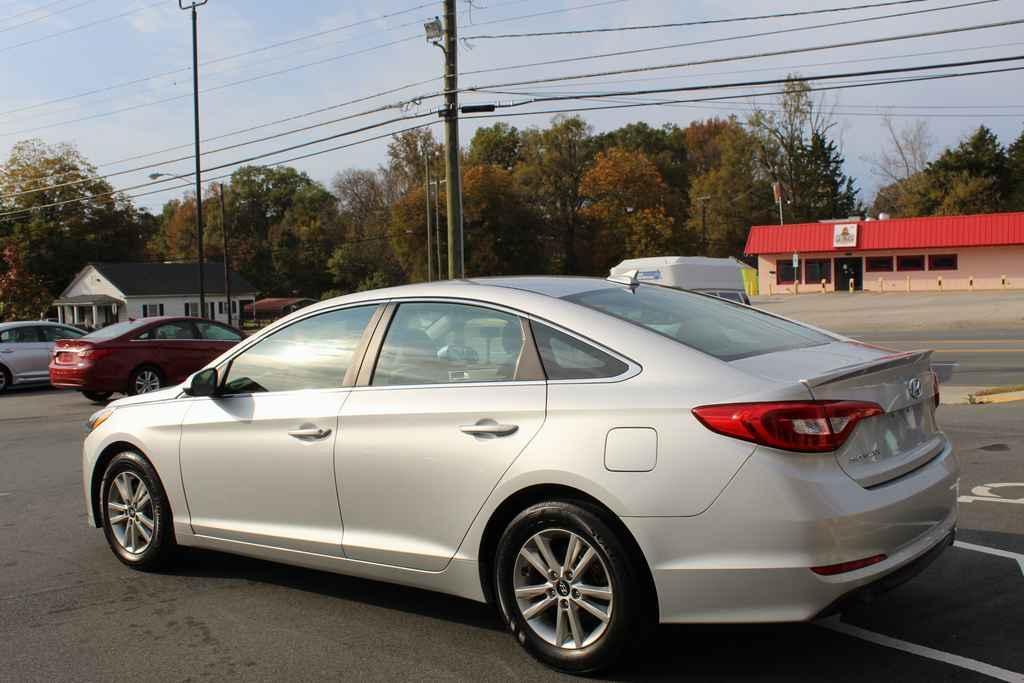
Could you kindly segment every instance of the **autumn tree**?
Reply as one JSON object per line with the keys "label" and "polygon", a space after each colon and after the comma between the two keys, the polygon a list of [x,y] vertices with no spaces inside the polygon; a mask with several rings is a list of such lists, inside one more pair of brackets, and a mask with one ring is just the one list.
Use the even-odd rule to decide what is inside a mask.
{"label": "autumn tree", "polygon": [[25,320],[32,320],[41,318],[49,308],[53,299],[50,293],[43,283],[42,279],[26,268],[25,261],[21,252],[17,247],[12,244],[3,248],[2,257],[2,271],[0,271],[0,321]]}
{"label": "autumn tree", "polygon": [[590,256],[587,271],[593,274],[602,274],[622,259],[667,253],[672,247],[673,221],[665,206],[666,185],[656,165],[643,153],[614,147],[598,154],[592,167],[582,179],[580,189],[588,204],[582,212],[591,220],[594,227],[588,250]]}
{"label": "autumn tree", "polygon": [[702,138],[702,158],[709,161],[702,172],[692,178],[689,197],[690,205],[688,231],[691,241],[687,246],[693,252],[711,256],[741,256],[750,226],[769,223],[776,220],[771,188],[771,179],[756,161],[757,139],[735,119],[714,119],[712,125],[695,127],[707,133]]}
{"label": "autumn tree", "polygon": [[26,270],[38,276],[43,286],[54,296],[66,287],[72,276],[90,261],[136,260],[142,257],[152,224],[139,221],[140,214],[126,197],[114,191],[108,182],[96,176],[97,170],[74,147],[65,144],[47,145],[38,139],[16,143],[0,175],[0,212],[13,214],[0,219],[0,244],[17,245]]}

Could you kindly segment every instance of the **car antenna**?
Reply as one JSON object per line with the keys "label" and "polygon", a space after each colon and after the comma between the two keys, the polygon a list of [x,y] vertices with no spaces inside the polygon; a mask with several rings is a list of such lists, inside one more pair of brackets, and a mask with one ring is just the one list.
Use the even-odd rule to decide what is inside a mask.
{"label": "car antenna", "polygon": [[606,278],[607,281],[619,284],[624,284],[630,287],[631,291],[635,291],[639,284],[638,276],[639,272],[638,270],[634,269],[615,275],[613,274]]}

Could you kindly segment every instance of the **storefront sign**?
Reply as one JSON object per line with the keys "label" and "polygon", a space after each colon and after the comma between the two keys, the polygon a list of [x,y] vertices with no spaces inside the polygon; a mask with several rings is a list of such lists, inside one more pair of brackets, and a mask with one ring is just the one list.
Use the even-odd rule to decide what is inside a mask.
{"label": "storefront sign", "polygon": [[834,235],[833,244],[834,248],[855,248],[857,245],[857,238],[858,224],[838,224],[834,226]]}

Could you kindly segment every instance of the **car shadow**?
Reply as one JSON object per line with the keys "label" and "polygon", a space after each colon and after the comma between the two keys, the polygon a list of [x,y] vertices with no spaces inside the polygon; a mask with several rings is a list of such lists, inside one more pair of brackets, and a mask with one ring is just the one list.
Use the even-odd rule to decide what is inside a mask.
{"label": "car shadow", "polygon": [[[789,624],[723,625],[661,625],[644,641],[639,643],[611,670],[593,679],[621,681],[738,680],[757,675],[759,680],[788,681],[796,679],[862,682],[866,677],[881,680],[913,680],[946,679],[950,673],[948,666],[850,637],[811,623]],[[182,555],[174,575],[208,578],[242,579],[306,592],[453,623],[476,630],[499,632],[505,631],[492,606],[419,589],[205,550],[188,549]],[[539,678],[546,679],[543,666],[521,653],[525,676],[532,668]],[[520,651],[511,636],[506,640],[509,653]],[[837,652],[845,662],[857,662],[856,666],[837,666]],[[891,595],[902,594],[907,588],[897,588]],[[552,677],[558,677],[554,671],[546,671]]]}
{"label": "car shadow", "polygon": [[237,578],[318,594],[326,597],[357,602],[390,610],[403,611],[432,618],[456,622],[470,627],[499,631],[504,630],[491,606],[435,592],[365,579],[228,554],[210,550],[190,548],[183,551],[174,571],[175,575],[202,578]]}

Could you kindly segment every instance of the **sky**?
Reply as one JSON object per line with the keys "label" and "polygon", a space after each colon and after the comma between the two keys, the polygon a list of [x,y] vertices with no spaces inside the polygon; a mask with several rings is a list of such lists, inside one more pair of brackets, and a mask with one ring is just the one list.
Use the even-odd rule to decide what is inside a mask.
{"label": "sky", "polygon": [[[441,3],[422,0],[308,0],[301,2],[258,0],[210,0],[199,9],[201,125],[206,178],[231,172],[234,162],[398,117],[432,112],[438,104],[443,53],[424,39],[422,23],[443,11]],[[193,132],[190,16],[172,0],[0,0],[0,56],[8,65],[0,75],[0,154],[4,159],[15,142],[30,138],[74,144],[116,188],[129,188],[136,204],[156,211],[167,200],[183,193],[178,180],[144,188],[150,173],[190,174]],[[484,87],[521,81],[717,59],[1024,19],[1020,0],[925,0],[849,12],[707,25],[543,37],[464,40],[459,47],[460,87]],[[889,112],[898,125],[925,118],[940,150],[985,123],[1008,145],[1024,127],[1024,71],[842,90],[826,93],[838,124],[833,130],[866,202],[880,184],[869,163],[884,141],[881,114]],[[495,89],[540,94],[596,93],[782,78],[794,71],[807,76],[1024,55],[1024,24],[929,37],[561,82]],[[636,26],[874,4],[883,0],[721,0],[458,0],[460,36]],[[755,105],[772,106],[772,96],[753,96],[777,87],[748,88],[557,102],[498,109],[505,114],[616,103],[733,95],[734,101],[673,104],[584,112],[597,133],[639,120],[657,126],[732,114],[745,117]],[[374,168],[385,161],[387,137],[291,163],[324,184],[345,168]],[[265,157],[252,163],[269,163],[376,136],[436,118],[428,116]],[[954,6],[950,9],[769,36],[707,42],[754,33]],[[522,101],[525,95],[464,92],[461,104]],[[382,111],[251,144],[243,143],[387,106]],[[518,127],[545,126],[552,115],[517,115],[503,120]],[[461,143],[467,145],[475,129],[500,119],[462,120]],[[644,52],[589,59],[596,54],[633,50]],[[960,70],[1024,66],[1014,62]],[[575,62],[541,65],[535,63],[576,58]]]}

